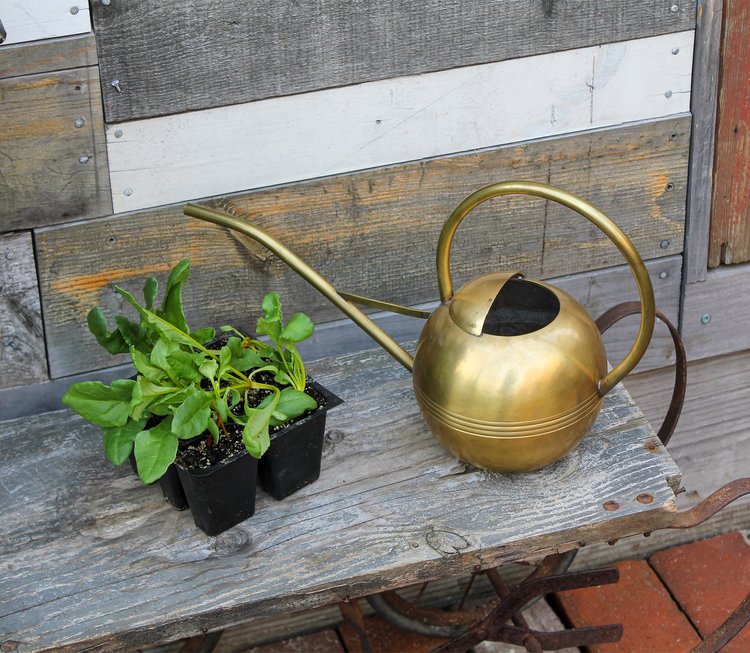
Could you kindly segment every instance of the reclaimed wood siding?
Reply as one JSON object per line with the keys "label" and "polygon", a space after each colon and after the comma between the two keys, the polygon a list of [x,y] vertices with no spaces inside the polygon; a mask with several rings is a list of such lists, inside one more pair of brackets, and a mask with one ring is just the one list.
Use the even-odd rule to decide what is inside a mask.
{"label": "reclaimed wood siding", "polygon": [[31,233],[0,234],[0,388],[29,384],[47,380],[47,365],[40,304]]}
{"label": "reclaimed wood siding", "polygon": [[[185,0],[176,8],[158,0],[130,0],[126,2],[92,3],[101,67],[107,122],[116,122],[220,106],[489,62],[694,29],[696,13],[692,2],[679,3],[679,11],[673,13],[670,0],[639,0],[631,2],[562,1],[533,3],[484,0],[467,3],[456,0],[405,0],[375,3],[364,0],[303,0],[287,3],[252,0],[239,5],[218,0]],[[122,93],[108,85],[118,78]]]}
{"label": "reclaimed wood siding", "polygon": [[97,67],[83,68],[0,79],[0,98],[3,107],[0,134],[0,232],[22,229],[109,214],[111,208]]}
{"label": "reclaimed wood siding", "polygon": [[[750,262],[738,266],[722,267],[707,271],[705,281],[688,285],[685,289],[682,323],[682,334],[685,341],[687,354],[690,359],[699,359],[725,354],[750,348]],[[738,382],[747,382],[738,378]]]}
{"label": "reclaimed wood siding", "polygon": [[11,77],[41,73],[95,65],[97,61],[95,39],[93,35],[88,34],[26,44],[12,45],[3,45],[0,49],[0,79]]}
{"label": "reclaimed wood siding", "polygon": [[[543,181],[571,191],[599,206],[629,235],[644,258],[651,259],[682,252],[690,118],[683,117],[503,147],[473,154],[404,165],[213,200],[206,204],[253,221],[298,253],[339,288],[405,304],[416,304],[437,299],[434,252],[442,222],[464,197],[481,186],[505,179],[519,178]],[[110,315],[120,307],[112,288],[115,282],[138,292],[148,274],[163,274],[183,256],[193,259],[193,275],[185,301],[194,324],[234,324],[240,328],[253,329],[261,296],[271,290],[280,290],[286,306],[307,311],[317,323],[337,319],[341,314],[290,269],[257,245],[249,249],[226,230],[183,216],[180,205],[37,231],[36,237],[52,375],[59,376],[113,364],[111,358],[100,353],[85,329],[85,315],[93,305],[102,305]],[[482,273],[499,269],[521,269],[531,276],[547,278],[622,264],[619,252],[593,224],[561,207],[521,196],[498,199],[477,208],[461,227],[455,241],[452,267],[457,286]]]}
{"label": "reclaimed wood siding", "polygon": [[706,273],[711,212],[716,120],[722,15],[722,0],[698,0],[691,99],[691,111],[693,118],[690,164],[690,185],[687,206],[686,254],[684,282],[691,283],[703,280]]}
{"label": "reclaimed wood siding", "polygon": [[583,130],[663,117],[689,110],[693,31],[648,38],[382,81],[109,126],[107,137],[114,211],[119,212],[354,171]]}
{"label": "reclaimed wood siding", "polygon": [[720,83],[715,152],[713,209],[711,219],[708,266],[715,267],[721,264],[741,263],[750,260],[750,87],[748,80],[750,76],[750,3],[736,0],[725,1],[722,47]]}
{"label": "reclaimed wood siding", "polygon": [[0,18],[7,33],[5,45],[84,33],[91,31],[89,4],[87,0],[5,0],[0,6]]}

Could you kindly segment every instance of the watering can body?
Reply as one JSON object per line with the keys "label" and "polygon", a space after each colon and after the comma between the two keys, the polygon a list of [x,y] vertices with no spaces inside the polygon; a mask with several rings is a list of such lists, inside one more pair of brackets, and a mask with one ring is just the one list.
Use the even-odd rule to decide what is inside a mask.
{"label": "watering can body", "polygon": [[[510,273],[494,273],[475,280],[460,289],[449,303],[439,305],[423,329],[416,348],[413,373],[414,392],[424,418],[436,438],[456,457],[482,467],[509,472],[534,470],[553,462],[575,447],[592,426],[602,403],[596,384],[607,372],[606,354],[596,326],[584,309],[569,295],[549,284],[521,279]],[[487,320],[481,309],[491,304],[499,292],[513,284],[534,286],[546,290],[559,305],[557,313],[549,323],[530,332],[499,335],[481,331]],[[467,333],[472,346],[466,346]]]}
{"label": "watering can body", "polygon": [[[534,182],[503,182],[480,189],[465,199],[453,212],[443,227],[437,247],[437,269],[441,303],[425,323],[413,358],[354,305],[354,301],[413,315],[412,310],[339,292],[287,248],[256,227],[240,219],[193,205],[187,205],[184,213],[243,232],[269,248],[335,304],[413,374],[414,392],[423,417],[435,437],[455,456],[479,467],[506,472],[530,471],[556,461],[578,444],[594,423],[604,396],[638,363],[649,344],[655,318],[653,291],[644,263],[626,236],[598,209],[565,191]],[[450,271],[450,254],[453,237],[459,224],[474,207],[493,197],[517,193],[531,195],[562,203],[590,220],[613,241],[627,261],[636,280],[641,300],[641,324],[636,341],[627,356],[610,373],[600,335],[591,317],[571,296],[545,282],[529,280],[517,272],[496,272],[474,279],[454,293]]]}

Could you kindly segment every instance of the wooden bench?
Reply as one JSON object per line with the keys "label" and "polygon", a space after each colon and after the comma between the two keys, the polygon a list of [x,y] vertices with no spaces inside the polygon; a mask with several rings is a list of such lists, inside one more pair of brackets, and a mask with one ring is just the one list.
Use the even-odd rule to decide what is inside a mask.
{"label": "wooden bench", "polygon": [[548,554],[666,527],[676,518],[675,493],[681,479],[678,469],[624,388],[609,394],[593,431],[568,457],[534,474],[504,475],[469,468],[446,453],[423,426],[407,373],[380,350],[370,350],[311,363],[309,371],[347,402],[330,413],[321,479],[280,503],[260,493],[255,516],[218,537],[207,537],[194,526],[189,512],[177,512],[164,502],[158,488],[143,486],[127,467],[113,468],[103,457],[99,430],[66,410],[0,423],[0,512],[3,534],[0,547],[0,643],[3,651],[104,650],[158,644],[277,614],[288,613],[512,561],[538,559]]}

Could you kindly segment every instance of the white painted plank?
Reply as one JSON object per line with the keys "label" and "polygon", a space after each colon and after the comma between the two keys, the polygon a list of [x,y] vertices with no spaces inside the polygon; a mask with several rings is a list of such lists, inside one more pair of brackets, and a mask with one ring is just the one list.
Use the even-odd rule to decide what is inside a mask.
{"label": "white painted plank", "polygon": [[7,33],[7,38],[3,45],[84,33],[92,31],[88,0],[0,0],[0,18]]}
{"label": "white painted plank", "polygon": [[689,110],[693,31],[673,34],[382,81],[164,117],[112,125],[107,132],[114,210],[120,212],[318,177],[634,121],[653,119]]}

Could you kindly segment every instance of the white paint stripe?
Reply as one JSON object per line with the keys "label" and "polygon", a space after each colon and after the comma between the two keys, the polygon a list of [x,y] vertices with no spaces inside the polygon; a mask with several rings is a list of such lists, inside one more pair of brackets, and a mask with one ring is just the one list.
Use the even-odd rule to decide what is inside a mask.
{"label": "white paint stripe", "polygon": [[121,212],[312,178],[635,121],[654,119],[689,110],[693,32],[687,32],[401,78],[109,126],[107,136],[114,211]]}
{"label": "white paint stripe", "polygon": [[91,24],[88,0],[3,0],[0,4],[0,18],[7,33],[7,38],[2,47],[11,44],[91,32]]}

